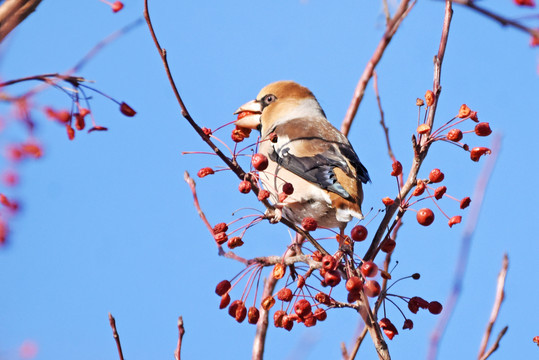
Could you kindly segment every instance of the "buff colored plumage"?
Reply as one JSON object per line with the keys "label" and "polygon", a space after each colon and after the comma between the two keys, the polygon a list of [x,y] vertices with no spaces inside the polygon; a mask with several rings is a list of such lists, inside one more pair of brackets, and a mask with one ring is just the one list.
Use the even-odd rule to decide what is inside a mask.
{"label": "buff colored plumage", "polygon": [[[282,211],[282,216],[298,224],[306,217],[312,217],[317,221],[319,226],[344,229],[346,225],[354,217],[362,220],[361,205],[363,198],[362,184],[370,181],[368,173],[346,137],[330,124],[318,102],[310,90],[292,81],[278,81],[263,88],[255,99],[241,106],[235,113],[249,112],[250,114],[236,121],[236,125],[260,130],[261,134],[259,152],[267,156],[269,160],[269,167],[259,175],[263,185],[271,194],[273,203]],[[294,191],[283,203],[278,203],[278,195],[287,181],[294,186]]]}

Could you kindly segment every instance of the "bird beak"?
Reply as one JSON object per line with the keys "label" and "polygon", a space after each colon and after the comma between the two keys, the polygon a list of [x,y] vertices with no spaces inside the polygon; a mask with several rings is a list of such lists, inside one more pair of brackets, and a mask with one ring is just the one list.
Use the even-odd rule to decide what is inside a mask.
{"label": "bird beak", "polygon": [[238,115],[235,125],[242,127],[253,129],[257,129],[260,124],[260,120],[262,109],[260,102],[253,100],[243,105],[234,112],[234,115]]}

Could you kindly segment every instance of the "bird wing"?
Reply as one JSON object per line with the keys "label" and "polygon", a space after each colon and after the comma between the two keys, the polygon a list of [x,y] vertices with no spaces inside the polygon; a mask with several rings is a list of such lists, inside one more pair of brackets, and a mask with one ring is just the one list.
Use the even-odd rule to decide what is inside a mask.
{"label": "bird wing", "polygon": [[334,169],[339,167],[350,179],[359,179],[362,183],[370,181],[367,170],[362,164],[347,139],[324,118],[298,118],[279,124],[270,131],[277,135],[277,140],[270,149],[269,158],[286,169],[308,181],[328,191],[335,193],[348,200],[353,200],[353,196],[357,196],[359,184],[354,187],[347,182],[339,181]]}

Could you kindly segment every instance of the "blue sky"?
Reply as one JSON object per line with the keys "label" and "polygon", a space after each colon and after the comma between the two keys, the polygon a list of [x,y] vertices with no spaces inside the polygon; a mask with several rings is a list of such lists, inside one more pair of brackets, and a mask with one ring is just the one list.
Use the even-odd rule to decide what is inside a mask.
{"label": "blue sky", "polygon": [[[219,299],[214,293],[216,283],[241,271],[242,264],[218,256],[214,243],[192,205],[192,194],[182,178],[186,169],[194,176],[200,167],[221,165],[213,156],[181,155],[182,151],[208,151],[205,145],[182,118],[147,30],[144,24],[105,48],[78,73],[95,82],[94,86],[138,110],[134,118],[123,117],[115,104],[95,95],[91,106],[98,123],[109,128],[108,133],[78,133],[74,142],[68,141],[63,128],[35,112],[36,134],[45,148],[42,160],[21,164],[21,185],[4,191],[22,202],[21,212],[12,220],[9,246],[0,250],[0,359],[16,359],[19,346],[28,339],[39,344],[38,359],[117,359],[106,313],[115,315],[127,359],[171,358],[176,344],[178,315],[183,315],[187,332],[183,350],[185,358],[249,359],[255,327],[237,323],[218,307]],[[494,333],[506,325],[510,327],[493,359],[532,358],[539,351],[531,339],[538,334],[537,242],[533,222],[539,215],[536,204],[537,159],[534,153],[539,115],[537,51],[529,47],[527,35],[500,26],[456,5],[442,76],[442,94],[435,123],[439,125],[452,117],[465,102],[502,137],[503,143],[474,237],[462,295],[440,349],[440,359],[469,358],[476,355],[493,303],[496,280],[504,251],[509,254],[510,266],[503,306]],[[199,124],[213,129],[234,119],[233,112],[272,80],[293,79],[313,90],[333,125],[340,126],[357,81],[383,32],[384,23],[381,2],[276,1],[272,2],[150,1],[150,12],[185,103]],[[115,15],[102,2],[45,1],[3,45],[0,72],[3,80],[70,69],[97,41],[142,15],[142,1],[126,1],[125,9]],[[438,48],[444,7],[439,0],[418,3],[403,23],[378,67],[379,87],[394,150],[407,172],[412,157],[409,139],[416,128],[417,110],[414,100],[432,86],[432,59]],[[394,259],[400,261],[392,276],[396,278],[420,271],[422,280],[401,282],[393,291],[406,296],[416,295],[444,303],[450,287],[464,223],[450,229],[438,212],[436,223],[426,229],[418,225],[410,212],[400,233]],[[360,319],[350,310],[333,311],[325,322],[309,329],[297,325],[291,333],[270,327],[266,359],[312,359],[340,357],[340,342],[352,343]],[[364,208],[380,208],[380,199],[396,193],[371,83],[349,137],[373,181],[365,187]],[[444,170],[448,192],[458,198],[470,196],[485,161],[471,163],[467,153],[445,143],[435,143],[420,174],[425,177],[433,167]],[[227,171],[197,181],[200,200],[210,222],[232,221],[232,212],[243,207],[262,208],[253,197],[237,192],[238,180]],[[404,331],[388,344],[394,358],[425,358],[429,335],[438,318],[424,312],[411,317],[415,324],[413,331]],[[262,224],[250,230],[238,254],[245,257],[281,254],[290,240],[285,227]],[[37,104],[69,107],[69,99],[50,89],[36,97]],[[512,18],[527,14],[508,0],[495,10]],[[1,146],[21,138],[22,131],[5,131]],[[359,352],[364,358],[376,358],[369,339]],[[471,145],[488,146],[492,138],[469,137]],[[456,214],[456,205],[444,199],[443,209]],[[398,311],[388,305],[388,315],[400,324]],[[217,135],[228,142],[228,129]],[[373,233],[378,217],[368,227]]]}

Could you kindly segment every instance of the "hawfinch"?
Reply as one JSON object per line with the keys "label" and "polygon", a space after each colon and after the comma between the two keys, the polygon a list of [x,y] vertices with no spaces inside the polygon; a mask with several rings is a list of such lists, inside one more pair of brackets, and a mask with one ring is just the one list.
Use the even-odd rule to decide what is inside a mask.
{"label": "hawfinch", "polygon": [[[276,208],[281,209],[282,213],[276,216],[282,216],[299,225],[305,217],[313,217],[317,222],[318,226],[330,228],[339,228],[342,232],[347,224],[354,217],[362,220],[361,204],[363,198],[362,183],[370,181],[369,175],[346,137],[327,121],[325,114],[317,100],[310,90],[292,81],[279,81],[268,85],[261,90],[256,99],[241,106],[234,114],[240,114],[235,124],[239,126],[259,130],[261,134],[259,145],[259,152],[267,156],[269,164],[266,170],[260,173],[260,178],[265,189],[269,191]],[[279,202],[279,196],[285,183],[293,184],[293,192],[283,201]]]}

